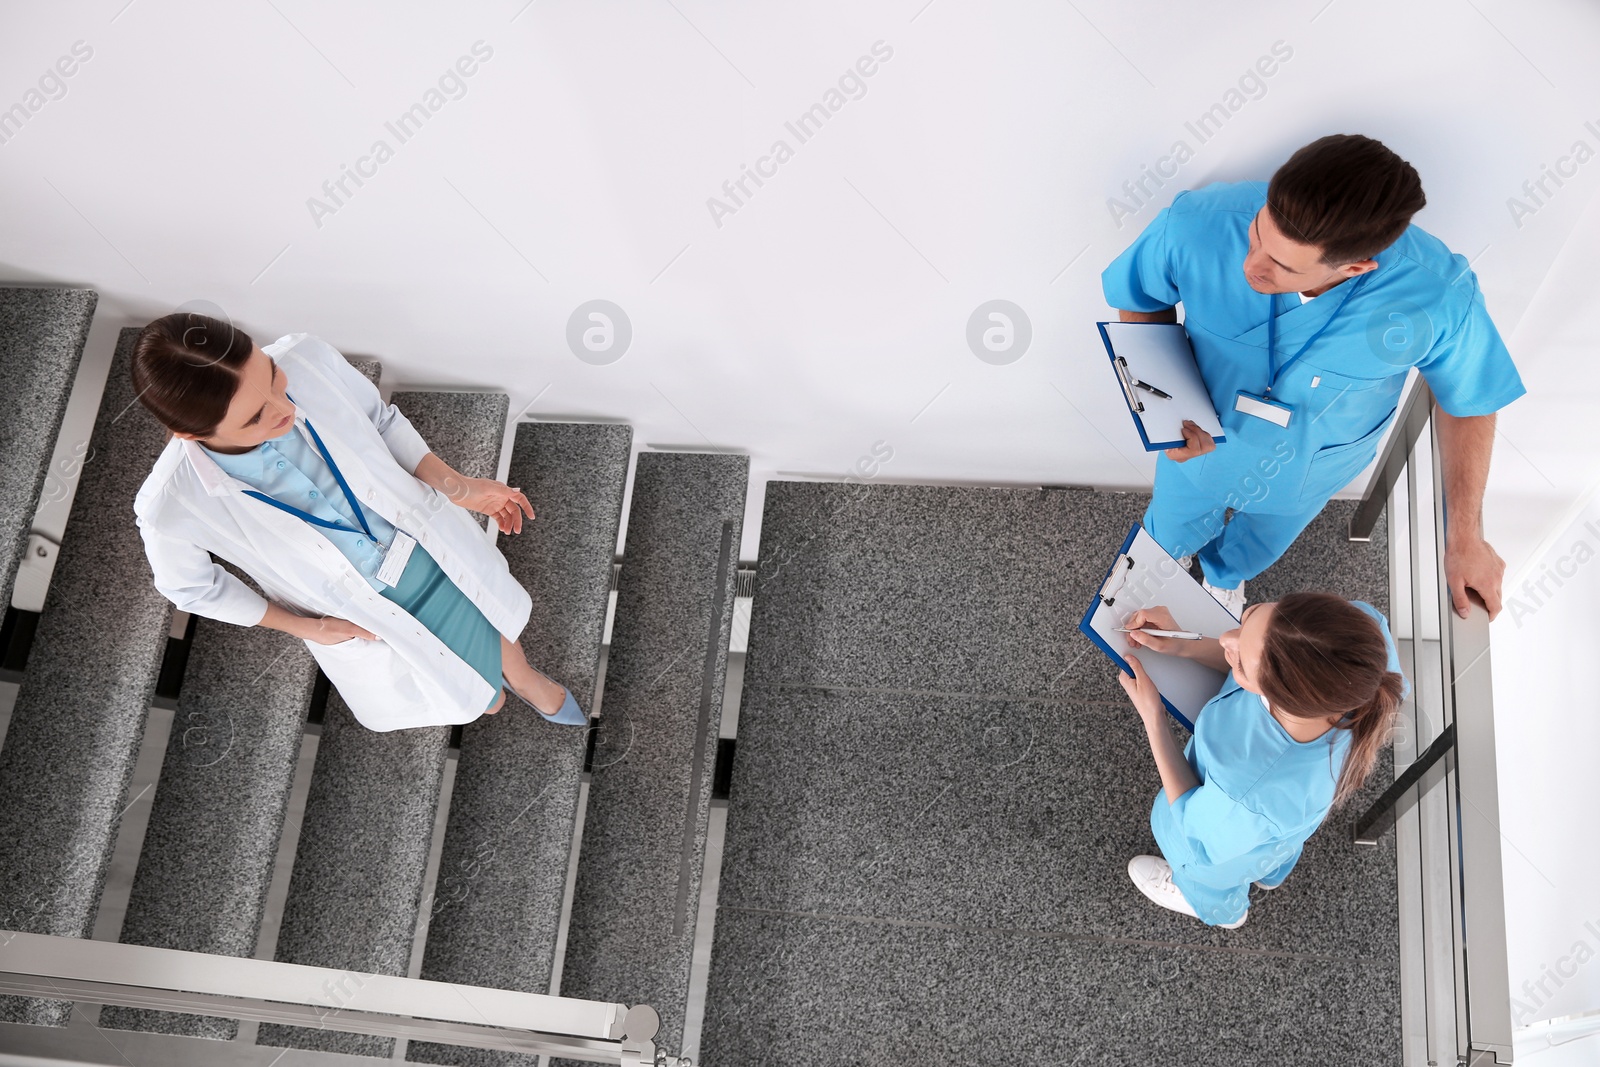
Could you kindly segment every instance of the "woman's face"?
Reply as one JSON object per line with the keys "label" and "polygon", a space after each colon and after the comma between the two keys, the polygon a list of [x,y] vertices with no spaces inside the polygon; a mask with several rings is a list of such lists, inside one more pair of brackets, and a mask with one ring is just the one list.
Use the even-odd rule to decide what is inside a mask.
{"label": "woman's face", "polygon": [[228,452],[244,452],[291,430],[296,407],[287,397],[288,382],[285,373],[259,347],[255,347],[244,369],[240,384],[221,423],[209,437],[199,438],[192,434],[175,433],[180,437],[200,440],[204,445]]}
{"label": "woman's face", "polygon": [[1223,634],[1219,639],[1226,659],[1238,684],[1247,691],[1261,695],[1259,684],[1259,668],[1265,637],[1275,606],[1272,602],[1250,604],[1243,614],[1240,626]]}

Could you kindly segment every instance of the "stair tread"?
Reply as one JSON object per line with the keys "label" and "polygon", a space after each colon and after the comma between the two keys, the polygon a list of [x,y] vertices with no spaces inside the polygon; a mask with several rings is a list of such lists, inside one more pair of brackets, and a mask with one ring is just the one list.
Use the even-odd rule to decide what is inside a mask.
{"label": "stair tread", "polygon": [[[506,708],[464,726],[421,976],[425,979],[541,993],[549,992],[577,809],[587,731],[549,723],[508,695]],[[532,595],[534,611],[519,641],[532,665],[567,687],[584,710],[591,710],[632,441],[631,428],[617,424],[522,423],[517,426],[508,484],[521,487],[537,514],[518,536],[499,538],[512,573]],[[535,1058],[412,1041],[407,1056],[415,1061],[466,1065],[532,1064]]]}
{"label": "stair tread", "polygon": [[[120,334],[89,445],[94,459],[84,465],[0,759],[0,905],[4,928],[78,938],[91,935],[167,640],[173,605],[155,589],[141,540],[133,534],[133,499],[166,442],[166,431],[137,404],[127,369],[138,330],[130,327]],[[69,1011],[65,1002],[0,998],[0,1019],[64,1026]],[[106,574],[126,575],[125,582],[107,583]]]}
{"label": "stair tread", "polygon": [[[299,639],[278,631],[197,618],[186,670],[120,937],[122,943],[241,957],[251,957],[256,950],[317,674],[315,663]],[[107,1006],[98,1017],[101,1027],[185,1034],[231,1041],[239,1025],[232,1019]]]}
{"label": "stair tread", "polygon": [[[64,492],[75,472],[61,471],[51,479],[49,470],[97,303],[97,293],[90,289],[0,287],[0,395],[6,402],[0,412],[0,452],[6,459],[0,470],[0,607],[10,605],[16,572],[27,546],[29,530],[44,493],[51,499]],[[67,457],[69,464],[87,455],[87,450],[75,451]]]}
{"label": "stair tread", "polygon": [[720,718],[749,464],[746,456],[696,453],[643,453],[637,466],[605,686],[604,705],[584,826],[562,989],[563,995],[652,1005],[661,1017],[658,1046],[676,1050],[682,1038],[704,855],[714,753]]}

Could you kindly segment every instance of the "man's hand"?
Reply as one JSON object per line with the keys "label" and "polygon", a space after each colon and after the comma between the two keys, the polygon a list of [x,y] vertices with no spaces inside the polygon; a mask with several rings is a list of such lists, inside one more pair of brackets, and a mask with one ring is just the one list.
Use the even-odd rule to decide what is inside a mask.
{"label": "man's hand", "polygon": [[452,500],[461,507],[493,517],[502,533],[521,533],[524,510],[528,519],[536,517],[531,505],[521,490],[490,479],[470,478],[463,480],[462,493]]}
{"label": "man's hand", "polygon": [[1502,609],[1501,593],[1505,564],[1492,547],[1481,537],[1461,538],[1461,545],[1448,540],[1444,560],[1446,580],[1450,591],[1452,605],[1461,618],[1467,618],[1469,611],[1468,589],[1475,590],[1482,599],[1492,621]]}
{"label": "man's hand", "polygon": [[1182,432],[1186,445],[1182,448],[1173,448],[1165,450],[1165,455],[1174,462],[1181,463],[1215,450],[1216,446],[1214,438],[1191,420],[1185,420],[1182,424]]}

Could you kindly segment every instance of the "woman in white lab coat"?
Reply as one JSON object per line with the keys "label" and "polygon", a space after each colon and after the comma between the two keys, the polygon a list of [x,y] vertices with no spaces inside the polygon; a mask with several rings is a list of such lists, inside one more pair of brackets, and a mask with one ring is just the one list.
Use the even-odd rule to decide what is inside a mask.
{"label": "woman in white lab coat", "polygon": [[[130,366],[136,396],[174,434],[135,498],[136,515],[157,589],[181,610],[240,625],[263,625],[299,636],[359,722],[377,731],[465,722],[502,709],[506,687],[552,722],[583,725],[586,719],[569,692],[531,667],[516,640],[531,613],[531,600],[470,511],[491,515],[502,533],[518,533],[535,512],[521,491],[490,479],[465,478],[434,455],[406,418],[331,346],[308,334],[290,334],[261,349],[239,329],[208,316],[180,313],[154,320],[140,334]],[[257,582],[260,594],[212,560],[212,555],[230,562]]]}

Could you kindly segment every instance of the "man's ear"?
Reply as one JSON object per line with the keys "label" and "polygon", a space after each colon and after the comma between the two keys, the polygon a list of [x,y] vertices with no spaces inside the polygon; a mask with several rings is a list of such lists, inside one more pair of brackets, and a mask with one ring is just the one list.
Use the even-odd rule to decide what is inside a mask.
{"label": "man's ear", "polygon": [[1342,265],[1338,270],[1346,277],[1354,277],[1378,268],[1377,260],[1371,258]]}

